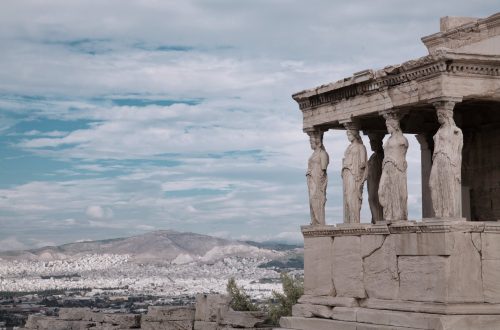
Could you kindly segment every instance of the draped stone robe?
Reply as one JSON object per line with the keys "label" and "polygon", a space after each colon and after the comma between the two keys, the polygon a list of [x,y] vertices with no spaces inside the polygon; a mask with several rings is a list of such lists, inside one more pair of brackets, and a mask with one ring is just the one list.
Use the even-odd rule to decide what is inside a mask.
{"label": "draped stone robe", "polygon": [[380,202],[383,208],[384,220],[390,221],[401,220],[407,220],[408,216],[407,205],[407,169],[406,154],[408,147],[408,141],[401,132],[391,135],[384,146],[384,158],[382,168],[382,173],[380,181],[378,194]]}
{"label": "draped stone robe", "polygon": [[429,182],[433,207],[436,217],[441,218],[457,218],[461,217],[462,209],[461,182],[461,171],[462,157],[463,139],[462,130],[453,124],[447,124],[441,126],[434,137],[434,143],[433,162],[430,175]]}
{"label": "draped stone robe", "polygon": [[326,193],[328,179],[327,176],[327,167],[329,163],[329,156],[323,146],[319,148],[315,149],[308,161],[308,170],[306,175],[309,193],[310,212],[312,225],[325,225],[325,215]]}
{"label": "draped stone robe", "polygon": [[363,144],[358,141],[353,141],[346,150],[344,155],[342,171],[344,204],[344,223],[360,223],[360,213],[362,200],[363,184],[366,178],[366,164],[367,154],[366,149]]}

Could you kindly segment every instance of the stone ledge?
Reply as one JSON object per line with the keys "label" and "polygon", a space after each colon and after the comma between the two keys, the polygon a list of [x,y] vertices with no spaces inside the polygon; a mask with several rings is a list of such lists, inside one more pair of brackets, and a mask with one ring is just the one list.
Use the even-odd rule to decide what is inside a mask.
{"label": "stone ledge", "polygon": [[442,233],[458,231],[463,232],[475,232],[479,233],[483,232],[496,233],[500,234],[500,221],[485,222],[473,221],[463,221],[463,219],[450,219],[446,220],[434,219],[424,219],[424,221],[416,221],[412,220],[392,222],[382,222],[378,224],[344,224],[313,226],[311,225],[301,226],[301,230],[304,237],[324,237],[347,236],[372,235],[384,235],[406,233]]}
{"label": "stone ledge", "polygon": [[316,296],[304,295],[298,300],[299,303],[308,304],[330,306],[351,307],[355,307],[359,306],[357,299],[353,298],[345,297],[323,296]]}
{"label": "stone ledge", "polygon": [[468,330],[473,329],[492,330],[497,329],[500,322],[500,315],[444,315],[424,313],[403,312],[360,308],[356,308],[352,310],[355,315],[355,320],[351,321],[338,320],[330,319],[298,317],[284,317],[280,319],[280,327],[292,330],[329,330],[333,329],[346,330],[376,330],[408,330],[412,329],[427,330]]}
{"label": "stone ledge", "polygon": [[390,310],[408,312],[426,313],[448,315],[500,315],[500,304],[480,303],[459,303],[453,304],[425,302],[394,300],[386,300],[373,298],[359,299],[344,297],[318,296],[312,296],[304,295],[298,300],[299,304],[305,304],[318,305],[338,308],[339,307],[346,307],[352,309],[359,306],[365,308],[380,310]]}

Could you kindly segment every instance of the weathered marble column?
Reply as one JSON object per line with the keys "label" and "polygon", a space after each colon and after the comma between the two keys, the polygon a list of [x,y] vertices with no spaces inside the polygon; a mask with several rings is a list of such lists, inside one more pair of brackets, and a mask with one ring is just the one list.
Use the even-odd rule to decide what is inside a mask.
{"label": "weathered marble column", "polygon": [[344,154],[341,176],[343,180],[343,193],[344,223],[360,223],[360,213],[362,201],[363,187],[364,182],[366,179],[366,170],[367,152],[359,133],[359,128],[354,122],[346,122],[344,124],[348,138],[351,143],[347,148]]}
{"label": "weathered marble column", "polygon": [[406,154],[408,147],[408,141],[404,136],[400,127],[400,114],[392,110],[381,112],[385,119],[388,133],[391,134],[384,146],[384,157],[381,176],[378,193],[380,202],[383,208],[384,220],[389,221],[407,220],[408,216],[407,203],[408,194],[407,193],[407,169]]}
{"label": "weathered marble column", "polygon": [[370,140],[370,145],[373,152],[368,161],[367,166],[367,181],[368,199],[372,217],[371,222],[375,223],[383,220],[383,209],[379,201],[378,192],[380,180],[382,172],[382,166],[384,157],[383,144],[384,133],[367,133]]}
{"label": "weathered marble column", "polygon": [[329,156],[323,144],[323,131],[317,130],[306,131],[310,138],[310,144],[313,152],[308,161],[308,169],[306,174],[309,196],[310,211],[311,221],[311,225],[325,225],[325,215],[326,193],[328,179],[327,176],[327,169],[329,162]]}
{"label": "weathered marble column", "polygon": [[456,126],[453,117],[453,109],[456,102],[451,100],[440,100],[432,104],[436,108],[438,121],[441,125],[434,137],[434,143],[433,162],[430,175],[429,182],[434,213],[436,218],[462,218],[462,212],[461,171],[462,159],[463,137],[461,129]]}
{"label": "weathered marble column", "polygon": [[434,213],[432,205],[431,193],[429,185],[429,181],[432,164],[432,152],[431,148],[432,140],[432,136],[429,134],[424,133],[416,135],[416,138],[420,145],[421,151],[421,179],[422,207],[422,218],[434,218]]}

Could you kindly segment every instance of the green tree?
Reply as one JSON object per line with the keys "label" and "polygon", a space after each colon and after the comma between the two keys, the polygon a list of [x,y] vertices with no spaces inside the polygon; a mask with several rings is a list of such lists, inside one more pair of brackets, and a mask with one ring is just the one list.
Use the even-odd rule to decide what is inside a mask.
{"label": "green tree", "polygon": [[268,306],[269,316],[273,323],[274,324],[278,324],[281,317],[286,316],[290,316],[292,313],[292,306],[297,303],[299,298],[303,295],[304,289],[302,280],[296,279],[292,277],[285,273],[281,273],[280,277],[282,282],[283,292],[284,293],[280,293],[273,290],[272,297]]}
{"label": "green tree", "polygon": [[230,278],[227,285],[226,289],[228,294],[230,298],[230,306],[233,310],[238,311],[256,311],[260,309],[252,302],[250,298],[246,293],[243,288],[238,287],[234,278]]}

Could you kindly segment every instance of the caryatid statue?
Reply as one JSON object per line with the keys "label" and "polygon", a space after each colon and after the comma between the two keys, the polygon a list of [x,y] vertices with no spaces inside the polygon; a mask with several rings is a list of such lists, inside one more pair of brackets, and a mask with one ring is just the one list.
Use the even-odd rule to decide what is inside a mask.
{"label": "caryatid statue", "polygon": [[456,126],[453,117],[453,112],[454,102],[448,101],[440,101],[433,104],[436,108],[438,121],[441,125],[434,137],[434,142],[433,161],[429,181],[432,202],[434,213],[437,218],[461,218],[462,214],[461,173],[463,138],[462,130]]}
{"label": "caryatid statue", "polygon": [[407,168],[406,155],[408,147],[408,142],[401,131],[399,119],[400,115],[392,110],[382,113],[386,122],[387,130],[390,135],[384,146],[384,157],[382,165],[382,172],[379,185],[378,194],[380,203],[383,208],[383,217],[385,221],[407,220],[408,216],[407,205]]}
{"label": "caryatid statue", "polygon": [[369,205],[372,217],[371,222],[375,223],[383,220],[383,209],[380,203],[378,193],[379,185],[382,172],[382,167],[384,156],[383,143],[384,133],[368,133],[371,148],[373,152],[368,161],[367,168],[367,188]]}
{"label": "caryatid statue", "polygon": [[343,188],[344,212],[344,223],[360,223],[360,213],[362,201],[363,185],[366,178],[366,168],[367,154],[365,146],[364,146],[358,130],[354,123],[346,123],[345,126],[348,139],[351,143],[347,148],[344,154],[342,170]]}
{"label": "caryatid statue", "polygon": [[308,187],[311,219],[311,225],[325,225],[325,219],[326,190],[328,181],[327,174],[327,169],[329,162],[329,156],[324,147],[323,142],[323,131],[313,131],[307,132],[310,138],[310,144],[313,152],[308,161],[308,169],[306,175]]}

